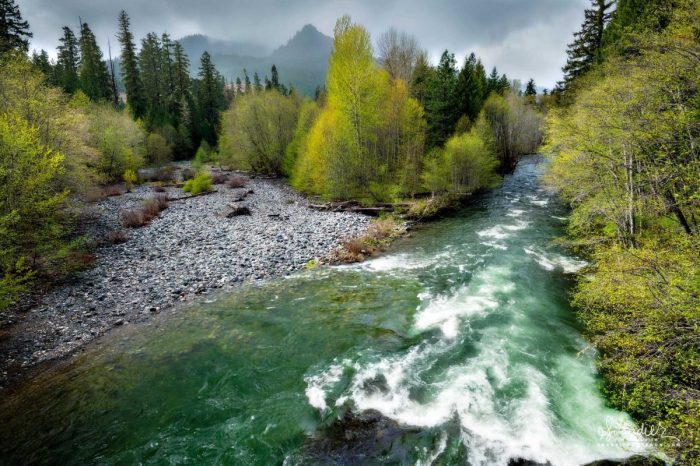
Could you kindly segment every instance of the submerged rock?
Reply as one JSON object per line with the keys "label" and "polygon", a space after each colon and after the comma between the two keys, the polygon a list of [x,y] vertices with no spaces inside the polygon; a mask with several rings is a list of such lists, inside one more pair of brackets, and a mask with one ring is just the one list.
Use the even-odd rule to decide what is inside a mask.
{"label": "submerged rock", "polygon": [[403,445],[403,438],[408,434],[420,434],[421,429],[408,426],[403,426],[375,411],[371,410],[357,414],[348,412],[340,419],[316,435],[302,450],[303,464],[343,465],[376,464],[385,460],[406,464],[409,460],[406,449]]}

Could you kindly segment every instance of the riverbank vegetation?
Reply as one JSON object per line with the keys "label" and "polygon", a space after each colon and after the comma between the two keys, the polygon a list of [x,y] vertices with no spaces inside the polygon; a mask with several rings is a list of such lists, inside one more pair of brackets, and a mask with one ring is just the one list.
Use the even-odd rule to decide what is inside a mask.
{"label": "riverbank vegetation", "polygon": [[109,60],[105,59],[88,24],[82,21],[78,37],[68,26],[63,28],[55,60],[51,61],[44,50],[28,55],[29,26],[12,0],[0,3],[0,15],[3,19],[0,37],[0,310],[11,305],[31,284],[51,284],[92,263],[89,245],[93,239],[80,237],[76,232],[84,211],[102,196],[123,192],[114,183],[125,181],[127,190],[138,180],[139,169],[147,165],[158,166],[175,158],[191,158],[198,147],[208,148],[217,144],[221,111],[227,104],[223,80],[205,53],[202,57],[197,79],[190,78],[189,62],[180,45],[165,35],[148,34],[137,53],[128,17],[124,11],[119,16],[119,39],[121,46],[121,81],[118,87],[110,49]]}
{"label": "riverbank vegetation", "polygon": [[697,144],[700,133],[700,9],[695,1],[672,2],[620,0],[614,13],[605,2],[594,2],[583,29],[571,46],[566,78],[555,95],[560,105],[549,113],[548,141],[554,155],[548,180],[574,208],[568,227],[573,246],[592,260],[590,270],[581,278],[573,298],[592,341],[601,353],[599,363],[611,403],[660,433],[654,440],[680,464],[700,464],[700,229],[700,152]]}
{"label": "riverbank vegetation", "polygon": [[429,197],[453,202],[468,194],[491,187],[498,182],[498,175],[511,171],[521,155],[535,151],[540,142],[541,113],[534,97],[521,94],[519,82],[512,83],[494,69],[488,77],[476,55],[468,56],[462,68],[458,70],[453,54],[446,51],[437,66],[432,66],[414,38],[391,29],[379,38],[378,58],[367,30],[346,16],[337,21],[326,87],[314,100],[279,91],[273,86],[261,91],[237,94],[232,106],[224,115],[219,161],[234,168],[286,176],[297,190],[329,200],[358,200],[366,204],[394,202]]}

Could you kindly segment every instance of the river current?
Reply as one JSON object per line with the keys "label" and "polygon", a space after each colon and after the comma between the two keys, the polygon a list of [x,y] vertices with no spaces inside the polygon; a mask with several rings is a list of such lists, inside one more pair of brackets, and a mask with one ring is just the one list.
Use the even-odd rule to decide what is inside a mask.
{"label": "river current", "polygon": [[538,181],[544,165],[542,157],[527,157],[501,187],[482,196],[451,217],[423,226],[382,256],[361,264],[306,271],[278,281],[244,288],[233,294],[217,296],[148,325],[128,328],[69,362],[39,375],[0,402],[0,464],[260,464],[358,463],[357,457],[343,458],[343,449],[323,460],[308,453],[329,428],[342,433],[344,413],[371,413],[408,430],[391,438],[389,447],[365,449],[362,464],[438,464],[505,465],[516,457],[556,465],[580,465],[600,458],[624,458],[649,448],[628,416],[606,406],[595,370],[595,355],[581,335],[568,300],[573,274],[585,264],[557,245],[554,238],[563,235],[567,211]]}

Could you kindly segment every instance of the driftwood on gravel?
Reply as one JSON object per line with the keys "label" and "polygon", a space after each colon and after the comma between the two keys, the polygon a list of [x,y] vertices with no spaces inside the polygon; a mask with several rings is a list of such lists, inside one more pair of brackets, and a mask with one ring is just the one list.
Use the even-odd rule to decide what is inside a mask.
{"label": "driftwood on gravel", "polygon": [[228,218],[239,216],[250,216],[252,213],[249,207],[244,205],[234,204],[230,204],[228,207],[228,212],[224,216]]}
{"label": "driftwood on gravel", "polygon": [[347,212],[360,213],[370,215],[377,215],[384,213],[394,212],[398,208],[407,207],[411,204],[405,203],[379,203],[369,206],[364,206],[355,201],[345,201],[341,202],[332,202],[324,204],[311,204],[308,206],[312,209],[321,211],[342,212]]}
{"label": "driftwood on gravel", "polygon": [[217,192],[218,191],[214,190],[200,193],[193,195],[184,196],[178,197],[169,197],[167,201],[172,202],[182,201],[202,196],[213,194]]}

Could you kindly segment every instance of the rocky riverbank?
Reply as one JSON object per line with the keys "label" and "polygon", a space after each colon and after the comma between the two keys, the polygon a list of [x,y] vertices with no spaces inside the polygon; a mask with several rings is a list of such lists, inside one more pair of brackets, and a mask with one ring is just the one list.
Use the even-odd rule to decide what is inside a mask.
{"label": "rocky riverbank", "polygon": [[[127,231],[126,241],[118,244],[105,243],[97,249],[95,266],[77,276],[72,282],[56,288],[40,298],[39,304],[24,312],[14,311],[4,317],[4,324],[0,331],[0,388],[6,386],[19,374],[43,362],[66,356],[115,327],[143,321],[164,310],[213,290],[229,290],[245,282],[283,276],[303,268],[310,260],[327,256],[344,239],[360,235],[368,228],[369,220],[365,215],[343,212],[319,212],[309,208],[309,203],[280,180],[252,179],[245,188],[231,189],[219,184],[215,193],[171,202],[169,207],[145,227],[126,230],[122,225],[122,214],[157,194],[152,187],[140,187],[131,193],[109,198],[94,206],[92,219],[82,226],[86,233],[96,239],[104,239],[118,232]],[[244,195],[250,215],[230,216],[230,205]],[[172,199],[184,197],[180,188],[170,187],[163,193]]]}

